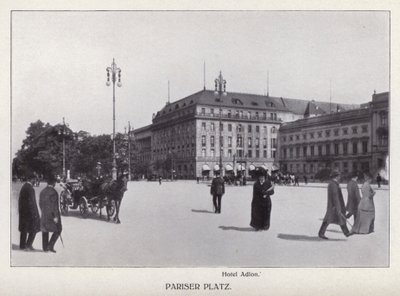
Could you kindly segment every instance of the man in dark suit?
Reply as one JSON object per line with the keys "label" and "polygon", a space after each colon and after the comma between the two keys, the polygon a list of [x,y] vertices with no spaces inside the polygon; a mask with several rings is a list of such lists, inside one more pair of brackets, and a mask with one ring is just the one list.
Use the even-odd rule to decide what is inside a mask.
{"label": "man in dark suit", "polygon": [[221,202],[222,196],[225,192],[225,190],[224,181],[222,177],[220,177],[220,171],[216,171],[215,173],[215,177],[212,181],[210,192],[213,197],[213,202],[215,210],[215,213],[221,213]]}
{"label": "man in dark suit", "polygon": [[27,182],[23,185],[20,191],[18,203],[19,217],[20,244],[20,250],[34,250],[33,245],[32,247],[36,234],[36,233],[40,231],[40,218],[39,214],[36,200],[35,191],[33,187],[33,183],[35,179],[35,175],[31,172],[27,172],[26,177]]}
{"label": "man in dark suit", "polygon": [[353,214],[354,216],[354,221],[355,221],[357,217],[358,207],[359,204],[361,199],[360,192],[357,181],[358,177],[358,173],[357,172],[353,172],[351,176],[351,178],[347,185],[348,198],[347,199],[346,209],[347,213],[346,218],[350,218]]}
{"label": "man in dark suit", "polygon": [[[54,175],[49,175],[47,178],[47,186],[40,192],[39,205],[42,213],[41,220],[42,239],[43,251],[50,251],[56,253],[54,247],[57,240],[61,234],[62,229],[61,218],[59,208],[59,197],[57,192],[54,188],[56,181]],[[49,242],[49,232],[53,233]]]}
{"label": "man in dark suit", "polygon": [[329,224],[338,224],[341,228],[345,236],[347,237],[351,235],[346,225],[345,208],[342,192],[339,185],[340,174],[339,171],[334,170],[331,174],[331,180],[328,185],[328,190],[327,210],[318,234],[320,238],[324,239],[328,239],[325,235],[326,230]]}

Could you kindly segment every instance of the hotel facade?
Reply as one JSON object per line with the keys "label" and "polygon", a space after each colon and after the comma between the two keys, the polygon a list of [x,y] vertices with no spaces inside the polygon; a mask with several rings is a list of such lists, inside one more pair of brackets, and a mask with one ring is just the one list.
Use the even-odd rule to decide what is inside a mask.
{"label": "hotel facade", "polygon": [[[321,117],[333,111],[341,116],[347,112],[354,112],[361,117],[357,120],[364,123],[360,127],[360,133],[364,136],[363,129],[367,124],[367,130],[371,130],[364,109],[360,110],[360,105],[341,104],[275,97],[271,96],[229,92],[224,95],[219,96],[210,90],[204,89],[180,100],[166,104],[163,108],[153,115],[152,124],[133,131],[136,144],[136,165],[140,167],[150,167],[146,174],[159,174],[169,177],[169,170],[173,171],[178,178],[190,179],[210,174],[219,169],[220,155],[222,159],[222,171],[224,175],[246,175],[257,166],[264,166],[268,168],[279,165],[281,170],[299,169],[304,167],[302,162],[288,162],[294,159],[297,151],[293,141],[300,141],[294,133],[301,135],[297,132],[292,132],[295,140],[289,141],[290,135],[286,134],[287,140],[283,141],[281,134],[288,133],[292,127],[285,125],[291,122],[298,124],[305,120]],[[169,162],[167,170],[163,169],[161,163]],[[314,139],[307,137],[303,141],[312,143]],[[315,132],[315,139],[320,139],[318,132]],[[283,158],[284,149],[286,149],[286,158]],[[355,120],[351,114],[349,120]],[[332,137],[337,133],[332,130]],[[358,143],[362,149],[363,142]],[[320,167],[319,163],[312,166]],[[290,154],[293,158],[289,160]]]}

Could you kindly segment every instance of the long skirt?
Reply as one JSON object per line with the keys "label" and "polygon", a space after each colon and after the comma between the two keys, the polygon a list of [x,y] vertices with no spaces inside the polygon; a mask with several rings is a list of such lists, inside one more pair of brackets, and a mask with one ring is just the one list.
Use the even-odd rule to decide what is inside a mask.
{"label": "long skirt", "polygon": [[372,211],[358,210],[358,214],[355,222],[352,229],[352,232],[358,234],[367,234],[373,232],[374,232],[375,211]]}
{"label": "long skirt", "polygon": [[251,218],[250,226],[251,226],[257,230],[264,229],[264,230],[268,230],[270,226],[270,218],[272,205],[271,203],[271,199],[268,197],[263,203],[259,203],[255,202],[252,203]]}

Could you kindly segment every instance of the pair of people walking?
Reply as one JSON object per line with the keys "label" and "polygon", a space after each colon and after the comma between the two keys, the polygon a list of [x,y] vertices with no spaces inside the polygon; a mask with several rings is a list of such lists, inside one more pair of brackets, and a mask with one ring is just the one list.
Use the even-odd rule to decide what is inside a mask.
{"label": "pair of people walking", "polygon": [[[19,212],[20,249],[25,250],[34,251],[33,243],[38,232],[42,230],[42,247],[44,252],[56,252],[54,247],[58,239],[61,234],[62,228],[61,218],[59,208],[59,197],[57,192],[54,188],[57,179],[52,175],[47,176],[47,185],[40,193],[39,202],[39,206],[41,210],[41,216],[40,218],[36,200],[35,191],[32,184],[34,175],[29,172],[26,177],[27,181],[22,187],[19,196],[18,206]],[[49,233],[53,233],[49,241]]]}
{"label": "pair of people walking", "polygon": [[[338,224],[341,228],[345,236],[347,237],[353,234],[369,233],[374,231],[374,226],[375,210],[373,200],[374,192],[370,185],[371,178],[368,175],[364,174],[365,181],[362,187],[362,199],[360,196],[357,180],[358,177],[356,173],[353,173],[352,178],[347,185],[348,195],[347,205],[345,206],[341,189],[339,185],[340,175],[339,171],[333,171],[331,175],[332,180],[328,183],[328,193],[327,210],[318,234],[319,237],[323,239],[328,239],[325,235],[325,233],[329,224]],[[354,224],[352,228],[350,232],[346,226],[347,220],[347,219],[354,215]],[[346,209],[348,213],[346,214]]]}

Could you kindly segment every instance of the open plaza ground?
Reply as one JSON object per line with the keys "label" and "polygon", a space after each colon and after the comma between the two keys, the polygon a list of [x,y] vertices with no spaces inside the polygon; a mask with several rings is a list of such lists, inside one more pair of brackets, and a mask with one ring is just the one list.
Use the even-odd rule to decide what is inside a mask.
{"label": "open plaza ground", "polygon": [[[325,213],[327,200],[326,184],[300,184],[300,187],[286,186],[276,186],[272,201],[271,226],[269,231],[255,231],[249,226],[251,213],[252,185],[242,186],[226,186],[226,192],[222,199],[222,214],[214,214],[209,183],[198,184],[194,181],[157,182],[139,182],[129,182],[127,191],[122,202],[120,214],[121,224],[107,222],[106,218],[92,213],[85,219],[81,217],[79,210],[70,210],[69,215],[62,217],[64,247],[59,239],[55,247],[58,253],[45,253],[41,251],[41,233],[38,233],[33,247],[38,250],[29,252],[19,250],[18,214],[18,194],[22,183],[12,183],[11,212],[11,266],[145,267],[385,267],[389,265],[389,191],[387,186],[377,190],[374,198],[376,211],[375,232],[367,235],[356,235],[346,238],[337,225],[330,225],[326,234],[330,240],[320,240],[317,234]],[[39,187],[35,187],[37,200],[40,190],[46,185],[42,183]],[[343,183],[342,189],[345,200],[348,194]],[[353,224],[353,217],[348,221]]]}

